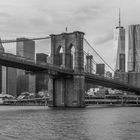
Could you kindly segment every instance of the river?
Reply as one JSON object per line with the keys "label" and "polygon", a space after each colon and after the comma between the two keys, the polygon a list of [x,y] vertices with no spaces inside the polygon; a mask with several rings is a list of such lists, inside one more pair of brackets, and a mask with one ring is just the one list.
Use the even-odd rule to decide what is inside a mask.
{"label": "river", "polygon": [[0,140],[16,140],[14,139],[21,140],[140,140],[140,107],[114,107],[102,108],[104,107],[98,108],[93,107],[82,109],[51,109],[47,107],[43,106],[32,106],[34,107],[28,106],[0,106]]}

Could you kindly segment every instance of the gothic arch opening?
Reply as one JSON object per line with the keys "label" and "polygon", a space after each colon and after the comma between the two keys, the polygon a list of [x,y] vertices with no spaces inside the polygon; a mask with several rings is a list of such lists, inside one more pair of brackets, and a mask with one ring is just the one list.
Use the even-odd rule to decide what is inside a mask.
{"label": "gothic arch opening", "polygon": [[68,67],[68,68],[73,69],[74,69],[75,65],[75,46],[72,44],[71,43],[69,47],[68,48],[67,55],[68,63],[67,61]]}
{"label": "gothic arch opening", "polygon": [[56,52],[56,59],[55,59],[56,61],[56,65],[61,66],[63,63],[63,49],[61,45],[59,45]]}

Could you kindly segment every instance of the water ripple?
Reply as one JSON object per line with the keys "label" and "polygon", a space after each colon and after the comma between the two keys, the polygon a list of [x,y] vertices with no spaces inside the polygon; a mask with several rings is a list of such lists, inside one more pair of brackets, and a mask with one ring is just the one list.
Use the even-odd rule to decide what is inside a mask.
{"label": "water ripple", "polygon": [[103,108],[77,109],[49,109],[45,107],[0,107],[0,140],[29,140],[27,139],[34,140],[113,140],[140,140],[140,113],[139,108],[133,107],[134,108],[129,107],[117,108]]}

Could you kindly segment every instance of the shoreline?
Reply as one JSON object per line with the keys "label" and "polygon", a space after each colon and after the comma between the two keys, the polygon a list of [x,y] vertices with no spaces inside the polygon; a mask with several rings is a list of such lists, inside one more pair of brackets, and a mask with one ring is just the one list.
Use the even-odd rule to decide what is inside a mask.
{"label": "shoreline", "polygon": [[116,107],[140,107],[140,104],[94,104],[90,105],[87,105],[86,108],[90,108],[92,107],[95,108],[93,107],[98,108],[103,108]]}
{"label": "shoreline", "polygon": [[[28,107],[28,105],[22,106],[15,106],[11,105],[13,106],[7,105],[0,105],[0,112],[3,111],[7,111],[5,112],[10,111],[16,111],[21,110],[19,111],[30,110],[46,110],[51,109],[54,107],[43,106],[33,106],[29,105]],[[82,109],[95,108],[108,108],[123,107],[140,107],[140,104],[95,104],[91,105],[85,106],[86,107]],[[54,109],[58,109],[58,110],[61,109],[59,107],[57,108],[55,106]],[[61,108],[62,109],[72,109],[70,108]],[[79,108],[74,108],[77,109]]]}
{"label": "shoreline", "polygon": [[45,110],[49,108],[48,106],[14,106],[4,105],[0,105],[0,111],[15,111],[22,110],[20,111],[24,110],[22,111],[27,110]]}

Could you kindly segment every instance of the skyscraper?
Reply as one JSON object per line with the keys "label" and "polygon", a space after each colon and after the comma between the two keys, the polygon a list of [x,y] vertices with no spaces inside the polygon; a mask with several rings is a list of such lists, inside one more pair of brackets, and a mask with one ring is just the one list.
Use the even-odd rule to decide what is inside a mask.
{"label": "skyscraper", "polygon": [[88,54],[86,57],[86,61],[85,70],[87,73],[92,73],[93,71],[93,63],[92,65],[93,56]]}
{"label": "skyscraper", "polygon": [[140,72],[140,26],[139,24],[137,25],[129,25],[128,36],[129,36],[128,41],[129,41],[128,44],[129,42],[128,46],[129,44],[128,51],[128,71],[139,72]]}
{"label": "skyscraper", "polygon": [[[4,66],[0,66],[0,92],[2,92],[6,93],[6,67]],[[0,43],[0,53],[4,53],[4,51],[5,51],[3,46],[2,43]],[[0,41],[1,42],[1,38]]]}
{"label": "skyscraper", "polygon": [[[48,90],[48,82],[49,78],[47,74],[43,73],[37,73],[36,76],[36,92],[38,92],[42,90]],[[49,55],[42,53],[37,53],[36,56],[36,62],[39,63],[47,64],[47,56]]]}
{"label": "skyscraper", "polygon": [[[24,38],[19,38],[17,39],[16,50],[16,54],[22,57],[23,57],[23,59],[31,61],[35,61],[35,42],[31,40]],[[35,92],[35,75],[28,74],[28,76],[24,70],[19,70],[18,68],[17,73],[17,94],[21,94],[19,93],[27,91],[30,92]]]}
{"label": "skyscraper", "polygon": [[103,76],[104,76],[105,72],[105,64],[96,64],[96,74]]}
{"label": "skyscraper", "polygon": [[125,72],[125,31],[124,27],[121,26],[121,25],[120,10],[119,8],[119,26],[116,27],[114,37],[114,44],[117,49],[117,53],[116,64],[116,69],[115,67],[116,71],[122,72]]}
{"label": "skyscraper", "polygon": [[17,91],[17,69],[15,68],[10,67],[6,67],[6,93],[14,96],[18,96],[16,95]]}
{"label": "skyscraper", "polygon": [[[9,94],[16,96],[16,69],[14,68],[2,66],[0,66],[0,92],[6,93]],[[3,46],[2,43],[0,43],[0,53],[4,53],[5,51]],[[1,38],[0,41],[1,42]]]}

